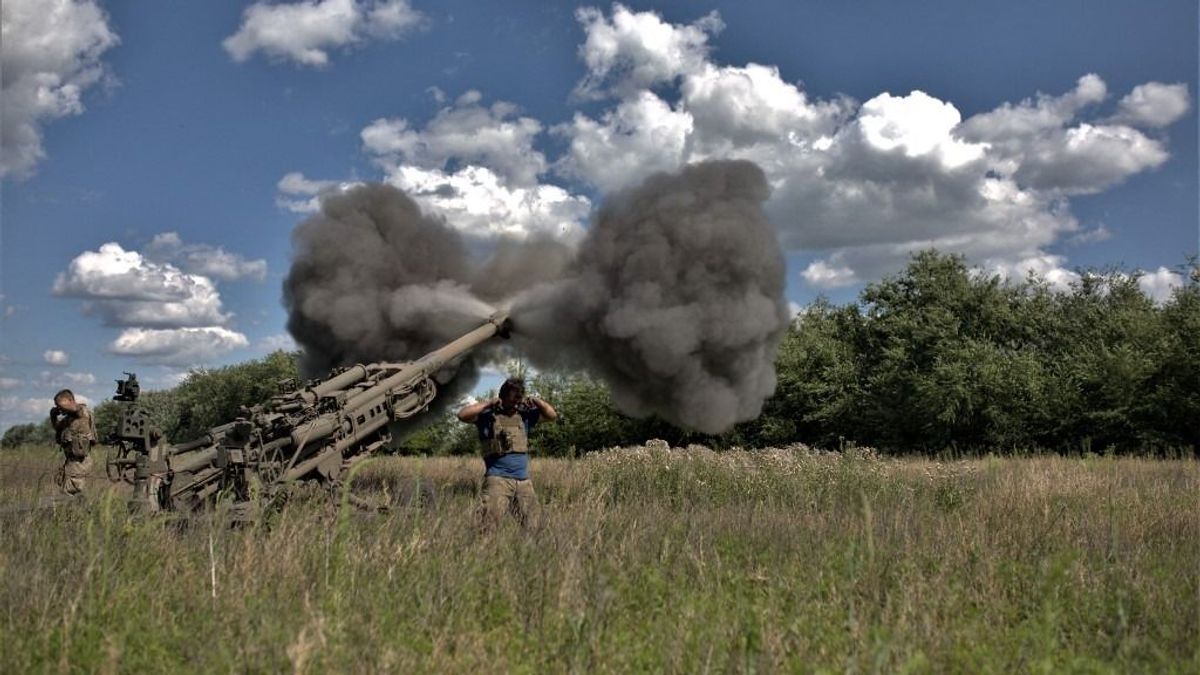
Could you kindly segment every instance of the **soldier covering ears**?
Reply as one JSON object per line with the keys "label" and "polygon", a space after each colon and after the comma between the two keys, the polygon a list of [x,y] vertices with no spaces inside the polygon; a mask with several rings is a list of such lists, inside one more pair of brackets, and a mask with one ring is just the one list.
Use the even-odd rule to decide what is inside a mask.
{"label": "soldier covering ears", "polygon": [[55,432],[56,441],[64,453],[64,464],[59,473],[59,484],[63,492],[69,495],[78,495],[82,493],[87,478],[92,472],[92,460],[89,449],[98,441],[93,416],[87,406],[76,401],[73,392],[64,388],[54,396],[54,406],[50,411],[50,422]]}
{"label": "soldier covering ears", "polygon": [[511,509],[522,526],[528,526],[537,509],[536,495],[528,472],[529,435],[535,425],[542,419],[553,421],[558,417],[555,409],[548,403],[538,398],[525,396],[524,382],[519,379],[508,379],[501,386],[498,398],[480,401],[463,407],[458,413],[458,418],[463,422],[476,424],[485,464],[485,474],[480,509],[484,529],[492,529],[498,525],[505,512]]}

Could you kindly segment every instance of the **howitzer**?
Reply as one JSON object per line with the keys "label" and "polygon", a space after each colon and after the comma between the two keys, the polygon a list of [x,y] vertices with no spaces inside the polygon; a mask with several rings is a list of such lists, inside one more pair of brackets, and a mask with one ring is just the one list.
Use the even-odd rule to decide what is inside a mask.
{"label": "howitzer", "polygon": [[[131,508],[191,512],[214,502],[221,494],[232,499],[235,506],[248,508],[254,495],[271,500],[296,481],[313,481],[335,487],[351,466],[387,445],[392,440],[389,425],[412,417],[428,409],[438,392],[434,374],[496,335],[507,338],[512,325],[505,312],[498,312],[477,328],[413,362],[361,364],[335,370],[327,378],[312,381],[302,388],[289,384],[267,402],[245,409],[237,419],[213,428],[192,441],[168,446],[136,403],[136,378],[132,375],[133,395],[116,434],[109,440],[116,450],[107,463],[110,478],[133,483]],[[130,380],[118,383],[118,395],[128,390]]]}

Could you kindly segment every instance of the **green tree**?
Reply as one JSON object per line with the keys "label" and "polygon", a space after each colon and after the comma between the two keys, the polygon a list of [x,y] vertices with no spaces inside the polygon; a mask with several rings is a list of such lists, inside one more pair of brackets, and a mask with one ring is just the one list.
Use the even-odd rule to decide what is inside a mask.
{"label": "green tree", "polygon": [[1134,449],[1156,434],[1146,426],[1152,416],[1146,408],[1152,377],[1159,369],[1169,347],[1168,334],[1163,330],[1162,313],[1140,289],[1136,277],[1110,270],[1102,272],[1086,272],[1070,293],[1059,296],[1056,331],[1048,338],[1045,359],[1053,374],[1055,396],[1047,404],[1056,423],[1048,435],[1048,442],[1054,446],[1101,450],[1111,446],[1121,449]]}
{"label": "green tree", "polygon": [[1161,309],[1160,318],[1163,334],[1156,366],[1146,379],[1147,392],[1139,411],[1139,419],[1148,429],[1148,440],[1167,446],[1200,448],[1200,336],[1200,264],[1194,258],[1184,271],[1186,280],[1184,286],[1174,291],[1171,298]]}
{"label": "green tree", "polygon": [[802,313],[781,345],[777,362],[779,385],[762,418],[738,431],[762,442],[774,442],[794,429],[797,439],[829,445],[844,438],[895,451],[1000,450],[1022,448],[1143,450],[1148,447],[1196,447],[1200,398],[1200,274],[1194,261],[1189,266],[1189,281],[1160,307],[1142,292],[1136,275],[1114,270],[1085,272],[1068,292],[1055,291],[1037,276],[1013,283],[969,269],[962,258],[927,250],[915,255],[905,271],[865,287],[858,303],[836,308],[821,300]]}
{"label": "green tree", "polygon": [[395,448],[397,453],[411,455],[429,455],[438,456],[471,454],[478,451],[474,425],[466,425],[457,419],[457,406],[452,406],[446,410],[428,414],[432,415],[429,419],[420,421],[413,426],[401,426],[393,432],[401,439]]}
{"label": "green tree", "polygon": [[168,438],[175,442],[192,439],[210,428],[235,419],[243,407],[263,403],[279,392],[279,384],[285,380],[298,379],[297,354],[278,350],[263,358],[214,369],[199,369],[191,371],[180,385],[175,388],[173,405],[178,412],[175,420],[169,420],[164,430]]}
{"label": "green tree", "polygon": [[576,373],[568,375],[543,373],[533,380],[533,388],[556,408],[560,419],[555,423],[537,425],[532,435],[532,441],[542,454],[557,456],[573,456],[609,447],[638,444],[649,438],[661,438],[675,444],[681,444],[694,436],[655,417],[632,418],[621,413],[616,407],[606,385],[586,374]]}
{"label": "green tree", "polygon": [[892,448],[939,450],[946,447],[973,447],[1003,443],[1023,443],[1029,439],[1022,425],[1035,421],[1037,402],[1042,399],[1045,383],[1035,351],[1038,337],[1025,322],[1029,288],[1024,284],[1006,285],[998,278],[972,273],[961,257],[926,251],[916,254],[904,273],[867,286],[861,296],[866,312],[855,345],[861,373],[859,417],[863,432],[850,436]]}
{"label": "green tree", "polygon": [[142,391],[137,402],[125,402],[108,399],[97,405],[94,410],[97,431],[101,441],[113,435],[117,430],[119,422],[129,407],[136,405],[147,412],[152,425],[165,433],[178,427],[179,413],[177,402],[176,390],[173,388],[164,390],[148,390]]}
{"label": "green tree", "polygon": [[50,445],[54,443],[56,437],[48,419],[38,423],[17,424],[7,429],[0,439],[0,447],[9,449],[27,445]]}
{"label": "green tree", "polygon": [[800,439],[827,445],[836,445],[855,425],[861,400],[860,381],[861,375],[856,347],[864,322],[856,306],[836,307],[821,297],[796,317],[781,342],[776,359],[777,383],[775,394],[766,402],[763,413],[759,419],[741,426],[738,431],[747,446],[781,445]]}

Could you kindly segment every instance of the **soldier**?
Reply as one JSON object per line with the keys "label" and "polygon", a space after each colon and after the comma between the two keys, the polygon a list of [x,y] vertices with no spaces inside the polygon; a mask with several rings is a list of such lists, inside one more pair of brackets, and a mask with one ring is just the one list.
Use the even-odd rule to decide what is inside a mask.
{"label": "soldier", "polygon": [[82,494],[86,479],[92,470],[91,447],[98,439],[92,414],[86,405],[76,402],[73,392],[65,388],[54,395],[54,406],[50,411],[50,422],[55,431],[57,442],[64,452],[65,461],[60,473],[60,486],[64,493],[74,496]]}
{"label": "soldier", "polygon": [[484,529],[492,529],[498,525],[505,512],[512,509],[523,527],[527,526],[537,507],[536,495],[528,473],[529,432],[543,418],[549,421],[557,420],[557,413],[550,404],[538,398],[526,398],[523,380],[510,378],[502,384],[498,398],[469,404],[458,411],[458,418],[465,423],[474,423],[477,427],[485,464],[485,476],[481,501],[482,523]]}

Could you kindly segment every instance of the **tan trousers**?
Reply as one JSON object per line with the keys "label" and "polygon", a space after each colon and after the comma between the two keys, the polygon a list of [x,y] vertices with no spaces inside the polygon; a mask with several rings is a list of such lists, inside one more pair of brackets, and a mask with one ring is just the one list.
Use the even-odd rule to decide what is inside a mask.
{"label": "tan trousers", "polygon": [[93,471],[93,458],[89,455],[82,460],[78,460],[71,458],[67,458],[59,474],[59,484],[61,489],[65,494],[72,495],[82,494],[87,479]]}
{"label": "tan trousers", "polygon": [[484,529],[493,529],[499,525],[505,513],[511,511],[524,528],[532,524],[537,514],[538,504],[532,481],[528,479],[520,480],[496,476],[485,476],[480,505],[481,524]]}

